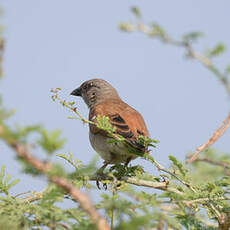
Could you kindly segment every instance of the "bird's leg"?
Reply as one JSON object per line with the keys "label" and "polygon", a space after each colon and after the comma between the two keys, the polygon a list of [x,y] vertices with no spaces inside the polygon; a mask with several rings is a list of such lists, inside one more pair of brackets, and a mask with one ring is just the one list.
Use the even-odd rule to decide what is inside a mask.
{"label": "bird's leg", "polygon": [[126,168],[132,159],[130,156],[126,161],[124,165]]}
{"label": "bird's leg", "polygon": [[[105,168],[106,168],[109,163],[105,161],[102,167],[98,170],[97,170],[96,174],[99,176],[101,177],[99,178],[103,178],[103,176],[105,176],[104,172],[103,172]],[[100,189],[99,180],[96,180],[96,184],[98,188],[99,189]],[[103,183],[103,187],[104,187],[106,191],[107,187],[106,183]]]}
{"label": "bird's leg", "polygon": [[105,161],[104,162],[103,166],[99,169],[97,171],[97,175],[104,175],[103,170],[104,172],[104,170],[107,166],[109,163]]}

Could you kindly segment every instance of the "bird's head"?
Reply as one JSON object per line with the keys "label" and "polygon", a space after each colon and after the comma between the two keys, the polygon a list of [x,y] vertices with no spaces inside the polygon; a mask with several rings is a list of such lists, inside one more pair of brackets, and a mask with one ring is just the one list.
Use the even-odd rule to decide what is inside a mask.
{"label": "bird's head", "polygon": [[81,96],[84,100],[88,107],[91,108],[96,105],[105,101],[108,99],[120,99],[120,98],[115,88],[114,88],[106,81],[102,79],[94,79],[86,81],[78,88],[77,88],[71,92],[71,95],[76,96]]}

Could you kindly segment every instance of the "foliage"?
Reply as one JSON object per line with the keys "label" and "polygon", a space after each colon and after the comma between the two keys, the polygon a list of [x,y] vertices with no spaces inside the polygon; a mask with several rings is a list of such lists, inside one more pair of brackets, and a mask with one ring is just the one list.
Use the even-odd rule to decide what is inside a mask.
{"label": "foliage", "polygon": [[[208,230],[215,229],[229,229],[228,221],[230,217],[230,156],[211,148],[205,150],[199,158],[191,165],[186,165],[173,156],[168,156],[172,166],[166,169],[151,156],[147,153],[143,155],[138,154],[159,170],[159,174],[155,175],[147,171],[139,165],[134,166],[114,165],[109,168],[103,177],[95,175],[97,167],[95,158],[87,165],[75,158],[73,154],[57,153],[55,157],[63,159],[63,165],[47,162],[48,157],[61,150],[65,142],[59,130],[49,131],[39,125],[24,126],[9,126],[7,120],[13,115],[13,111],[8,111],[1,102],[0,113],[0,139],[17,152],[19,161],[22,165],[25,173],[40,176],[44,174],[51,181],[43,191],[37,192],[23,192],[15,196],[12,195],[10,189],[18,183],[19,179],[14,179],[7,173],[4,165],[1,166],[0,175],[0,229],[55,229],[60,230],[69,229],[90,230],[96,228],[86,210],[66,191],[61,186],[51,183],[53,177],[69,179],[76,189],[86,189],[94,192],[98,191],[91,181],[100,180],[108,189],[102,193],[95,206],[104,214],[111,224],[111,229],[121,230],[126,229],[204,229]],[[156,22],[146,25],[142,22],[141,11],[134,6],[131,10],[137,20],[137,25],[129,23],[122,23],[120,28],[125,31],[140,31],[152,38],[159,38],[162,42],[186,48],[187,56],[197,59],[215,75],[225,87],[227,93],[230,93],[228,74],[230,70],[228,65],[225,71],[218,70],[211,59],[225,52],[225,46],[221,43],[209,50],[203,55],[197,55],[191,45],[203,35],[199,32],[192,32],[182,36],[180,41],[172,39],[165,30]],[[96,123],[87,120],[76,110],[75,103],[60,99],[58,94],[61,89],[52,90],[52,99],[61,103],[63,107],[72,110],[76,116],[69,118],[77,118],[86,123],[94,124],[113,138],[112,142],[119,142],[127,144],[123,137],[115,134],[116,129],[110,124],[108,117],[97,117]],[[26,158],[20,155],[21,146],[25,147],[23,151],[30,151],[31,135],[35,138],[35,142],[43,151],[47,157],[43,162],[47,163],[47,170],[42,170],[34,167],[31,163],[30,158]],[[158,141],[154,139],[139,136],[139,141],[142,145],[155,148]],[[68,171],[64,169],[64,165],[68,167]]]}

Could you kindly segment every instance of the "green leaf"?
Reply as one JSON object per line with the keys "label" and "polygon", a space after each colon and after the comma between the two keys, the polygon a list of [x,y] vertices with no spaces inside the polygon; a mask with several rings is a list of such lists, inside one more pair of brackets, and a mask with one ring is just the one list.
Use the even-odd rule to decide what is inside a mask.
{"label": "green leaf", "polygon": [[20,180],[18,179],[16,179],[14,180],[7,185],[8,186],[8,190],[9,189],[20,182]]}
{"label": "green leaf", "polygon": [[117,129],[113,126],[111,124],[109,121],[109,117],[103,116],[102,118],[99,114],[99,116],[97,116],[97,128],[101,129],[102,130],[106,131],[110,134],[113,134],[116,130]]}
{"label": "green leaf", "polygon": [[191,32],[186,34],[183,36],[183,40],[187,42],[195,41],[200,38],[205,36],[204,35],[202,32],[194,31],[196,32]]}
{"label": "green leaf", "polygon": [[57,154],[55,155],[65,160],[71,164],[75,169],[80,169],[82,166],[82,162],[80,160],[76,159],[74,159],[74,157],[72,153],[68,153],[69,156],[68,156],[64,154]]}
{"label": "green leaf", "polygon": [[227,66],[225,70],[226,74],[230,74],[230,64],[228,65]]}
{"label": "green leaf", "polygon": [[18,183],[19,181],[18,179],[12,180],[14,181],[8,182],[10,181],[12,177],[11,175],[6,173],[5,168],[6,168],[5,165],[2,165],[0,173],[0,193],[2,192],[6,194],[7,196],[8,194],[8,192],[10,188]]}
{"label": "green leaf", "polygon": [[132,8],[131,6],[131,11],[136,17],[140,19],[141,17],[141,13],[138,7],[134,6]]}
{"label": "green leaf", "polygon": [[39,133],[41,133],[41,137],[37,142],[46,152],[46,153],[50,155],[54,153],[56,151],[62,148],[66,140],[60,137],[61,133],[61,131],[60,130],[56,130],[49,132],[44,129]]}
{"label": "green leaf", "polygon": [[152,147],[156,148],[156,145],[153,145],[159,143],[159,140],[149,138],[142,135],[139,135],[138,139],[138,143],[139,143],[144,146],[147,147],[151,146]]}
{"label": "green leaf", "polygon": [[0,173],[0,181],[2,181],[5,175],[5,170],[6,166],[4,165],[2,165]]}
{"label": "green leaf", "polygon": [[131,32],[136,30],[136,27],[131,23],[127,23],[123,22],[119,24],[119,29],[122,31],[127,32]]}
{"label": "green leaf", "polygon": [[162,28],[159,24],[155,23],[152,23],[151,25],[153,29],[152,33],[151,31],[149,35],[151,36],[155,35],[159,36],[163,39],[165,38],[167,34],[163,27]]}
{"label": "green leaf", "polygon": [[12,176],[9,174],[7,174],[4,182],[6,184],[11,180]]}
{"label": "green leaf", "polygon": [[74,100],[73,102],[68,102],[69,105],[73,106],[75,104]]}
{"label": "green leaf", "polygon": [[178,161],[174,156],[170,155],[169,158],[172,162],[174,166],[176,166],[179,170],[182,175],[185,176],[188,171],[183,165],[183,164]]}
{"label": "green leaf", "polygon": [[223,45],[225,44],[220,43],[216,45],[213,49],[208,52],[208,56],[212,57],[217,56],[223,53],[226,49],[227,48]]}
{"label": "green leaf", "polygon": [[71,119],[75,119],[79,120],[79,118],[77,117],[72,117],[70,116],[66,118]]}

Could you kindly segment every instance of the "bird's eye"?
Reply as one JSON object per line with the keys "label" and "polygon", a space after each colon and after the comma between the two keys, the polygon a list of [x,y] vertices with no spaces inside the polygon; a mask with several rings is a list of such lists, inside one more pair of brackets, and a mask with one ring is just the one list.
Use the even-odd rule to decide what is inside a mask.
{"label": "bird's eye", "polygon": [[83,87],[84,90],[89,90],[92,86],[93,88],[93,83],[92,82],[88,84]]}

